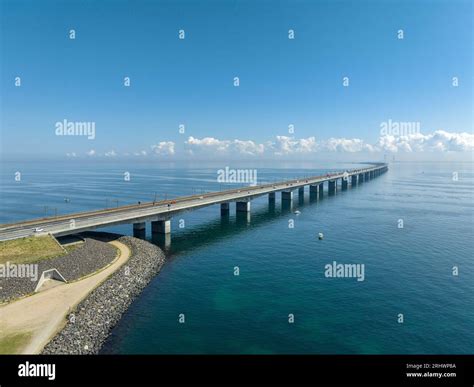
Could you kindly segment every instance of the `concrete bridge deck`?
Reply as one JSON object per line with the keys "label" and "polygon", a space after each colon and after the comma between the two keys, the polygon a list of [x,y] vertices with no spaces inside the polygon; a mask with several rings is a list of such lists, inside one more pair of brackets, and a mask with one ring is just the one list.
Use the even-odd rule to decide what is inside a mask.
{"label": "concrete bridge deck", "polygon": [[[166,234],[170,232],[170,219],[179,213],[221,203],[221,214],[225,215],[230,209],[230,202],[236,202],[236,212],[249,212],[251,200],[262,195],[269,195],[269,200],[274,201],[276,192],[281,192],[283,202],[293,199],[293,191],[298,190],[299,195],[304,195],[304,187],[309,186],[310,195],[322,198],[325,181],[328,194],[335,194],[338,188],[337,181],[341,179],[341,189],[347,189],[349,183],[355,185],[369,180],[386,172],[388,168],[387,164],[375,164],[370,167],[323,175],[268,184],[260,185],[190,196],[181,197],[168,200],[123,206],[116,208],[70,214],[62,216],[37,219],[10,224],[0,225],[0,241],[48,233],[57,236],[62,236],[109,226],[132,223],[134,227],[134,234],[144,233],[147,221],[151,221],[153,233]],[[38,228],[42,231],[34,232]]]}

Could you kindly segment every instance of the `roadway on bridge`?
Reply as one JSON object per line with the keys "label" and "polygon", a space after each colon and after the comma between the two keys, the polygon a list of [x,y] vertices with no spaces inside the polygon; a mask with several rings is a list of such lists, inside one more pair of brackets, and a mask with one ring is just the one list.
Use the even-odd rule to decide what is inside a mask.
{"label": "roadway on bridge", "polygon": [[[97,228],[126,223],[133,223],[170,218],[178,213],[221,203],[251,200],[256,197],[275,192],[294,190],[307,185],[314,185],[342,178],[349,178],[350,176],[385,168],[385,165],[376,165],[371,167],[324,175],[269,184],[259,185],[236,189],[178,198],[165,201],[144,203],[135,205],[123,206],[118,208],[72,214],[56,217],[37,219],[6,225],[0,225],[0,241],[48,233],[58,236],[71,234]],[[42,229],[38,233],[34,230],[38,228]]]}

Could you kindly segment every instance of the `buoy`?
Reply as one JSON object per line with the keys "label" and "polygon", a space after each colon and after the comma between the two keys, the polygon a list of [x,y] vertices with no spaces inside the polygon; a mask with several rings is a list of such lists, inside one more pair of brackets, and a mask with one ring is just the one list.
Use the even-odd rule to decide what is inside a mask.
{"label": "buoy", "polygon": [[318,239],[321,240],[322,240],[324,236],[323,233],[319,233],[318,235]]}

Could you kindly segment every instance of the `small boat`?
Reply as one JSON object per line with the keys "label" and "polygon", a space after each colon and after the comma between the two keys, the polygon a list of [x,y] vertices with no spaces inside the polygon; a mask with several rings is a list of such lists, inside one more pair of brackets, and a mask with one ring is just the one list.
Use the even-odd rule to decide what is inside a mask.
{"label": "small boat", "polygon": [[318,235],[318,239],[321,240],[324,238],[323,232],[322,234],[321,231]]}
{"label": "small boat", "polygon": [[302,213],[298,210],[297,210],[293,213],[296,215],[300,215]]}

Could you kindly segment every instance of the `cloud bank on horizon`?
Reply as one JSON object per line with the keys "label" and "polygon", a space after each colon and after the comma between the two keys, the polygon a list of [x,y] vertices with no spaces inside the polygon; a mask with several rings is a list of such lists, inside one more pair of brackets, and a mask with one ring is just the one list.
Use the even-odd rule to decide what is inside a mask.
{"label": "cloud bank on horizon", "polygon": [[[126,156],[158,156],[164,158],[172,158],[182,156],[196,158],[247,157],[251,158],[266,157],[282,158],[301,155],[308,155],[320,153],[361,153],[368,154],[381,153],[398,154],[435,153],[474,152],[474,134],[465,132],[458,133],[441,130],[437,130],[429,134],[413,133],[401,136],[389,135],[381,135],[373,145],[358,138],[331,138],[324,140],[317,140],[315,136],[304,138],[298,138],[287,136],[276,136],[275,139],[260,143],[250,140],[234,139],[230,140],[211,137],[196,138],[191,136],[183,143],[181,148],[177,151],[177,144],[172,141],[164,141],[151,145],[148,150],[144,149],[139,151],[119,153],[112,149],[100,154],[94,149],[89,150],[85,155],[90,157],[101,156],[109,157]],[[65,154],[69,157],[78,157],[77,151]]]}

